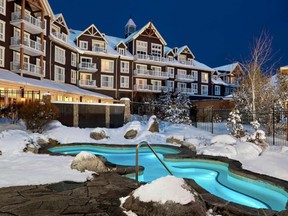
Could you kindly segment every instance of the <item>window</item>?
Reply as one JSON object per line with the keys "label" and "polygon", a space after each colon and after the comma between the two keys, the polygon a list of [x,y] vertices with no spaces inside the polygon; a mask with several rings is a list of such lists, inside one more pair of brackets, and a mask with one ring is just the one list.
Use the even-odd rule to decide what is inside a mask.
{"label": "window", "polygon": [[187,73],[187,71],[186,70],[178,69],[177,72],[178,75],[183,75],[184,77]]}
{"label": "window", "polygon": [[55,62],[62,63],[60,64],[65,64],[66,61],[65,56],[65,50],[59,47],[55,46]]}
{"label": "window", "polygon": [[86,41],[79,41],[79,47],[84,50],[88,50],[88,42]]}
{"label": "window", "polygon": [[118,48],[118,51],[120,55],[125,55],[125,49],[123,48]]}
{"label": "window", "polygon": [[163,56],[162,55],[162,46],[159,44],[152,43],[151,46],[151,55],[159,57]]}
{"label": "window", "polygon": [[94,40],[92,42],[92,51],[97,52],[106,52],[105,45],[104,41]]}
{"label": "window", "polygon": [[208,76],[209,78],[208,73],[202,73],[201,76],[201,82],[204,83],[208,83]]}
{"label": "window", "polygon": [[173,92],[174,90],[174,81],[171,81],[167,80],[166,83],[167,88],[168,92]]}
{"label": "window", "polygon": [[172,56],[168,56],[168,61],[174,61],[174,57]]}
{"label": "window", "polygon": [[[42,44],[41,46],[42,42],[41,44],[41,38],[39,37],[37,37],[36,40],[38,44],[41,51],[42,51],[42,46],[41,48]],[[45,57],[46,54],[46,40],[43,41],[44,46],[43,53]]]}
{"label": "window", "polygon": [[192,91],[193,94],[197,94],[198,92],[198,84],[196,83],[192,83],[191,87]]}
{"label": "window", "polygon": [[225,94],[224,92],[225,96],[226,96],[230,94],[230,88],[229,87],[225,87]]}
{"label": "window", "polygon": [[65,82],[65,69],[61,67],[57,66],[55,66],[55,75],[54,80],[57,81],[61,82]]}
{"label": "window", "polygon": [[0,0],[0,12],[1,14],[6,15],[6,0]]}
{"label": "window", "polygon": [[129,73],[129,62],[125,61],[121,61],[121,70],[119,70],[123,73]]}
{"label": "window", "polygon": [[152,88],[153,91],[161,91],[162,90],[162,86],[161,83],[163,83],[159,80],[151,80]]}
{"label": "window", "polygon": [[155,66],[151,66],[152,71],[161,72],[162,68],[161,70],[161,67]]}
{"label": "window", "polygon": [[179,83],[178,81],[177,86],[177,88],[182,89],[186,89],[186,83]]}
{"label": "window", "polygon": [[48,34],[47,31],[48,33],[47,25],[47,21],[48,20],[44,19],[44,34],[47,35]]}
{"label": "window", "polygon": [[143,65],[137,64],[136,67],[137,70],[143,72],[145,72],[147,69],[147,65]]}
{"label": "window", "polygon": [[229,76],[224,76],[226,77],[223,77],[224,82],[230,84],[229,80]]}
{"label": "window", "polygon": [[137,39],[136,46],[136,53],[138,54],[147,55],[147,42],[142,41],[138,41]]}
{"label": "window", "polygon": [[5,65],[5,47],[0,46],[0,67],[4,67]]}
{"label": "window", "polygon": [[215,86],[215,95],[220,95],[220,86]]}
{"label": "window", "polygon": [[198,71],[191,71],[191,74],[194,81],[198,81]]}
{"label": "window", "polygon": [[76,70],[71,70],[71,83],[74,83],[75,84],[77,80],[77,74]]}
{"label": "window", "polygon": [[206,85],[201,85],[201,94],[204,95],[208,95],[208,86]]}
{"label": "window", "polygon": [[0,39],[1,41],[5,41],[5,22],[1,20],[0,21]]}
{"label": "window", "polygon": [[[46,61],[43,60],[43,75],[45,75],[46,71]],[[36,65],[39,67],[41,67],[40,60],[38,57],[36,60]],[[40,69],[39,68],[39,70],[40,70]]]}
{"label": "window", "polygon": [[114,77],[113,76],[109,76],[101,75],[101,87],[108,88],[113,88]]}
{"label": "window", "polygon": [[120,79],[120,88],[129,88],[129,77],[127,76],[121,76]]}
{"label": "window", "polygon": [[170,67],[168,67],[167,70],[169,77],[170,78],[174,78],[174,68]]}
{"label": "window", "polygon": [[112,60],[108,60],[102,59],[101,62],[101,67],[103,72],[112,72],[113,74],[114,70],[114,61]]}
{"label": "window", "polygon": [[76,59],[77,57],[75,53],[71,53],[71,66],[77,67],[76,66],[77,60]]}
{"label": "window", "polygon": [[181,61],[186,61],[186,55],[182,55],[180,54],[178,58],[178,59],[181,63]]}

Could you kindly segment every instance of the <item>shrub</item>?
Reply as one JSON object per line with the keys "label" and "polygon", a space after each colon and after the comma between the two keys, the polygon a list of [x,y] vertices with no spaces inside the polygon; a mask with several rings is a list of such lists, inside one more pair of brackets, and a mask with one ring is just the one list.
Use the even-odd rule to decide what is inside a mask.
{"label": "shrub", "polygon": [[44,101],[35,101],[30,103],[29,103],[22,106],[19,111],[19,115],[23,120],[26,124],[27,129],[31,130],[33,132],[43,133],[43,127],[49,122],[56,119],[58,115],[58,110],[55,105],[54,105],[47,101],[43,102]]}
{"label": "shrub", "polygon": [[6,107],[5,107],[0,110],[1,116],[1,118],[5,118],[8,119],[11,124],[15,124],[18,123],[19,119],[19,110],[23,104],[19,103],[15,103],[11,104]]}

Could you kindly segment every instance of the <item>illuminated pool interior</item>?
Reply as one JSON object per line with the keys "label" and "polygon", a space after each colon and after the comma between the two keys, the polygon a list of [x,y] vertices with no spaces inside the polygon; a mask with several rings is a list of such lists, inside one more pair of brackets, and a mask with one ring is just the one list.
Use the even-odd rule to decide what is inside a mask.
{"label": "illuminated pool interior", "polygon": [[[164,159],[164,154],[178,154],[179,150],[166,147],[156,146],[152,148],[157,152],[159,157],[163,160],[174,176],[193,179],[196,183],[209,192],[225,200],[256,208],[270,209],[278,211],[285,210],[288,198],[288,193],[284,190],[278,187],[262,182],[243,177],[229,172],[228,168],[228,164],[209,160],[181,159],[174,160]],[[109,162],[120,165],[127,166],[135,166],[135,147],[113,147],[90,145],[63,145],[59,147],[50,148],[49,151],[54,153],[67,154],[77,154],[83,151],[89,152],[96,155],[100,155],[106,158]],[[150,182],[160,177],[169,175],[168,171],[163,166],[149,148],[145,147],[141,147],[139,150],[139,165],[145,168],[143,173],[139,176],[139,180],[145,182]],[[135,178],[135,175],[130,175],[131,178]]]}

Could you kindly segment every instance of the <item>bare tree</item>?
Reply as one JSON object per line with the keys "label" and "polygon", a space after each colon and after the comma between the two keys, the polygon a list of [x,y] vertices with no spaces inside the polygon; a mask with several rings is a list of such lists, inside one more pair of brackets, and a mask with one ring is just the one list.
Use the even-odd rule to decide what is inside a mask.
{"label": "bare tree", "polygon": [[268,67],[268,64],[272,58],[272,39],[266,32],[262,32],[259,38],[255,40],[251,50],[249,59],[240,64],[245,74],[240,83],[240,86],[237,90],[234,95],[236,106],[240,111],[244,111],[249,112],[252,116],[254,122],[257,118],[257,112],[261,112],[270,110],[274,104],[275,96],[274,89],[272,83],[270,82],[270,78],[273,71],[273,65]]}

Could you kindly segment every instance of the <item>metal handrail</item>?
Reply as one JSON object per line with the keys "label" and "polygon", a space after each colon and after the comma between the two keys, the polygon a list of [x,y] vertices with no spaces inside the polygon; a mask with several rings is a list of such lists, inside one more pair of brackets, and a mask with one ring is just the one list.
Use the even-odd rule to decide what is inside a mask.
{"label": "metal handrail", "polygon": [[139,167],[138,163],[139,159],[138,154],[139,151],[137,150],[143,145],[147,145],[152,152],[154,154],[164,167],[169,173],[169,174],[173,175],[171,171],[169,169],[165,164],[154,150],[150,144],[145,141],[143,141],[137,145],[136,150],[136,161],[135,170],[136,180],[136,184],[139,186],[138,176],[139,172]]}

